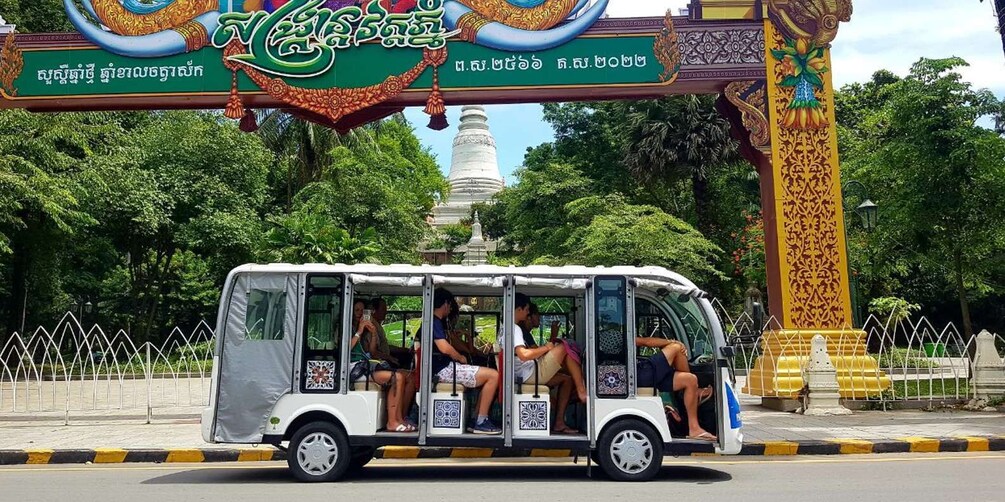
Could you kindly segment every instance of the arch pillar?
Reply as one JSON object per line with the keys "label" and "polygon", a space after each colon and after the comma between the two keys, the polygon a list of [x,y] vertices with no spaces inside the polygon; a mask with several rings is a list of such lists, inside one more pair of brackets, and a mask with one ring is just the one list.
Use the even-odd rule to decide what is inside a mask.
{"label": "arch pillar", "polygon": [[[745,392],[769,398],[790,399],[799,396],[804,386],[802,371],[809,357],[812,337],[819,333],[827,337],[828,351],[837,369],[841,395],[846,398],[861,398],[876,395],[890,387],[890,379],[879,370],[876,360],[867,353],[866,333],[853,327],[834,107],[834,90],[831,74],[830,45],[837,33],[839,22],[851,19],[851,0],[765,0],[761,8],[765,32],[766,80],[733,82],[725,86],[718,107],[732,122],[734,133],[741,141],[741,152],[759,171],[765,238],[765,256],[771,320],[761,339],[761,353],[747,377]],[[702,0],[706,19],[715,0]]]}

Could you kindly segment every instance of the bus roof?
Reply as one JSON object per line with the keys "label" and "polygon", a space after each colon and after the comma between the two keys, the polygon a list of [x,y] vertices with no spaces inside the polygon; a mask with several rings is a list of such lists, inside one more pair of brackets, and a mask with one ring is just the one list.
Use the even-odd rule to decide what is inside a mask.
{"label": "bus roof", "polygon": [[607,275],[622,275],[627,277],[670,282],[697,293],[701,291],[694,283],[683,276],[666,268],[653,266],[645,267],[618,266],[612,267],[564,266],[559,267],[534,265],[521,267],[513,266],[506,267],[493,265],[412,265],[404,264],[386,265],[364,264],[351,265],[341,264],[305,264],[301,265],[279,263],[275,264],[245,264],[234,269],[231,274],[252,273],[335,273],[381,275],[403,275],[486,276],[505,276],[509,275],[533,277],[551,277],[555,278],[578,277],[584,278]]}

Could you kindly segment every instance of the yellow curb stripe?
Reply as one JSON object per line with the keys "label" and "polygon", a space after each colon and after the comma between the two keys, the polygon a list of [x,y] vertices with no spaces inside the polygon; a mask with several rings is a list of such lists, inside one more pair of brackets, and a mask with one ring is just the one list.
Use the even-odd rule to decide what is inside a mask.
{"label": "yellow curb stripe", "polygon": [[990,449],[990,442],[989,438],[983,437],[969,437],[965,436],[959,438],[967,441],[968,443],[967,452],[988,452]]}
{"label": "yellow curb stripe", "polygon": [[783,441],[768,441],[764,443],[764,456],[789,456],[798,454],[798,443]]}
{"label": "yellow curb stripe", "polygon": [[530,453],[530,457],[558,458],[566,458],[572,456],[571,450],[549,449],[532,449]]}
{"label": "yellow curb stripe", "polygon": [[417,459],[420,453],[420,448],[414,447],[402,447],[396,446],[392,447],[391,446],[383,448],[383,458],[388,459]]}
{"label": "yellow curb stripe", "polygon": [[127,455],[127,451],[124,449],[108,448],[96,448],[95,450],[94,463],[123,463]]}
{"label": "yellow curb stripe", "polygon": [[690,456],[695,457],[717,457],[722,456],[721,454],[712,452],[692,452]]}
{"label": "yellow curb stripe", "polygon": [[168,455],[165,462],[170,463],[202,463],[205,459],[202,450],[192,449],[174,449],[168,451]]}
{"label": "yellow curb stripe", "polygon": [[450,458],[491,458],[494,450],[490,448],[456,448],[451,451]]}
{"label": "yellow curb stripe", "polygon": [[28,458],[25,464],[48,464],[53,454],[53,449],[27,449],[23,451],[28,454]]}
{"label": "yellow curb stripe", "polygon": [[940,441],[936,439],[921,437],[904,437],[899,439],[899,440],[910,443],[910,453],[938,453],[940,448]]}
{"label": "yellow curb stripe", "polygon": [[845,439],[834,439],[829,441],[840,445],[840,454],[869,454],[873,453],[874,443],[870,441],[854,439]]}
{"label": "yellow curb stripe", "polygon": [[237,461],[242,462],[268,461],[272,460],[274,450],[266,449],[240,449]]}

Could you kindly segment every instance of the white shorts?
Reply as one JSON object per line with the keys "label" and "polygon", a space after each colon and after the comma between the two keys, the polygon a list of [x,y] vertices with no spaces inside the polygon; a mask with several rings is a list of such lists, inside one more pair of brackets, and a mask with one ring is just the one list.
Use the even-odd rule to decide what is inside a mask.
{"label": "white shorts", "polygon": [[477,382],[476,375],[480,367],[466,364],[457,364],[451,363],[438,373],[439,383],[453,384],[454,370],[456,366],[457,376],[457,383],[466,388],[477,388]]}

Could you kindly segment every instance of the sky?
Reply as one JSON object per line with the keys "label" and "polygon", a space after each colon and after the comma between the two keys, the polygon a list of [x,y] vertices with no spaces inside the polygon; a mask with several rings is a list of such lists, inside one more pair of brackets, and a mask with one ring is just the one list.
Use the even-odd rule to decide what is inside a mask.
{"label": "sky", "polygon": [[[850,83],[867,81],[876,70],[887,69],[904,76],[912,64],[922,57],[935,58],[958,56],[968,61],[971,66],[961,71],[964,77],[978,87],[989,88],[1000,97],[1005,97],[1005,57],[990,0],[982,3],[978,0],[855,0],[852,22],[842,25],[833,49],[833,78],[837,87]],[[552,128],[542,120],[542,107],[538,104],[519,105],[495,105],[487,107],[491,130],[498,144],[500,170],[509,185],[516,181],[512,174],[522,163],[526,149],[553,140]],[[428,120],[420,108],[406,110],[406,116],[415,124],[419,137],[436,155],[444,175],[449,172],[452,140],[459,122],[460,107],[451,107],[448,111],[449,129],[438,132],[425,128]],[[611,17],[660,16],[668,9],[676,11],[687,4],[688,0],[612,0],[607,12]]]}

